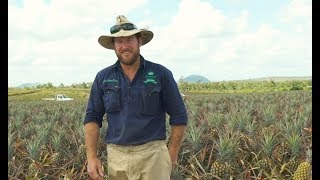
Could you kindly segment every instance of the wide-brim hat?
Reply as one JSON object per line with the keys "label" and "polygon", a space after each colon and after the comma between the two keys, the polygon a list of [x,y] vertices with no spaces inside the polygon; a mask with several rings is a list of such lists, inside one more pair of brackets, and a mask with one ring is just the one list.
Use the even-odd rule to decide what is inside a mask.
{"label": "wide-brim hat", "polygon": [[139,33],[142,41],[142,45],[144,45],[151,41],[151,40],[153,37],[153,32],[145,28],[141,29],[139,29],[123,15],[120,15],[116,17],[116,24],[110,28],[110,33],[112,34],[106,35],[101,35],[98,39],[99,44],[104,47],[108,49],[114,49],[113,38],[116,37],[124,37],[133,35]]}

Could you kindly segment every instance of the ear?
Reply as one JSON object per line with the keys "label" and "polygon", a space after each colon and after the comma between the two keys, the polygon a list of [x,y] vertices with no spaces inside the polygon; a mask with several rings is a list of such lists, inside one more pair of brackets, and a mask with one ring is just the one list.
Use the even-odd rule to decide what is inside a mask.
{"label": "ear", "polygon": [[112,46],[115,50],[115,44],[114,37],[110,40],[112,40]]}
{"label": "ear", "polygon": [[140,48],[142,45],[142,39],[140,38],[138,38],[139,46]]}

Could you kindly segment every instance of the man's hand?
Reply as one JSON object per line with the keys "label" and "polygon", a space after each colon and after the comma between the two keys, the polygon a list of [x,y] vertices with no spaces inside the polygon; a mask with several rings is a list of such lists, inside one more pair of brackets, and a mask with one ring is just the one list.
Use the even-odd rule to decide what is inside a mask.
{"label": "man's hand", "polygon": [[86,153],[88,162],[87,166],[87,170],[91,178],[95,180],[102,180],[103,178],[103,171],[102,167],[101,162],[97,157],[97,148],[100,130],[100,128],[98,124],[94,122],[88,122],[90,123],[86,123],[84,129],[85,137]]}
{"label": "man's hand", "polygon": [[172,170],[174,170],[177,166],[177,162],[172,162]]}
{"label": "man's hand", "polygon": [[186,126],[184,125],[181,125],[177,126],[171,126],[171,135],[169,143],[169,148],[168,148],[171,159],[172,164],[172,168],[173,170],[175,169],[177,165],[178,155],[182,141],[184,134],[184,133]]}
{"label": "man's hand", "polygon": [[102,167],[101,162],[100,160],[96,158],[97,159],[88,160],[87,169],[88,172],[90,177],[94,180],[103,180],[104,175],[104,171]]}
{"label": "man's hand", "polygon": [[178,164],[176,163],[172,163],[172,169],[170,177],[170,180],[171,180],[180,179],[176,177],[178,174]]}

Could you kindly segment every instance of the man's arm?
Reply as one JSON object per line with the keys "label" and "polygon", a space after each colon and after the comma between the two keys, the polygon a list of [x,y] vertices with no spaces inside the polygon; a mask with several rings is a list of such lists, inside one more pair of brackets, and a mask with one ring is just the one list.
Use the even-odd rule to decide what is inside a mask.
{"label": "man's arm", "polygon": [[98,124],[94,122],[89,122],[85,124],[84,131],[85,137],[86,153],[88,162],[88,166],[87,169],[89,174],[91,178],[96,179],[102,179],[103,175],[103,171],[101,163],[97,156],[97,148],[100,132],[100,128]]}
{"label": "man's arm", "polygon": [[168,149],[171,157],[172,164],[172,168],[175,168],[178,158],[178,156],[185,131],[188,119],[187,111],[180,93],[176,82],[173,77],[173,75],[170,70],[164,68],[162,72],[163,73],[163,78],[162,82],[163,88],[162,92],[163,94],[163,107],[165,107],[165,112],[170,116],[169,121],[170,126],[171,124],[171,135],[169,141],[169,145]]}
{"label": "man's arm", "polygon": [[88,160],[93,158],[97,158],[97,148],[99,137],[100,132],[100,128],[98,124],[94,122],[90,122],[86,123],[84,128],[85,138],[85,143],[86,147],[87,157]]}
{"label": "man's arm", "polygon": [[172,167],[175,168],[178,158],[178,154],[180,149],[184,134],[186,126],[184,125],[178,125],[176,126],[172,125],[171,128],[171,134],[169,142],[169,151],[172,163]]}

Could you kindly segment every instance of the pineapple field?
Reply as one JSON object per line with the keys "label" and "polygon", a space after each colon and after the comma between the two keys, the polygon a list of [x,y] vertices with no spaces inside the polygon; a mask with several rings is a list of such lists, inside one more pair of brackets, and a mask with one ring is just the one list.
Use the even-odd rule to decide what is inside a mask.
{"label": "pineapple field", "polygon": [[[189,120],[184,139],[180,150],[177,168],[173,172],[174,180],[185,179],[200,180],[223,179],[247,180],[256,179],[291,179],[298,180],[311,179],[312,155],[312,92],[308,90],[298,90],[296,91],[262,92],[240,93],[226,93],[222,94],[214,93],[187,93],[184,99],[188,114]],[[9,99],[8,106],[8,179],[77,179],[90,179],[86,170],[86,161],[84,141],[83,121],[86,107],[86,98],[68,102],[29,100],[25,101]],[[105,120],[101,130],[101,135],[98,152],[104,166],[105,174],[107,173],[106,146],[102,141],[107,125]],[[167,124],[168,139],[170,132],[169,124]]]}

